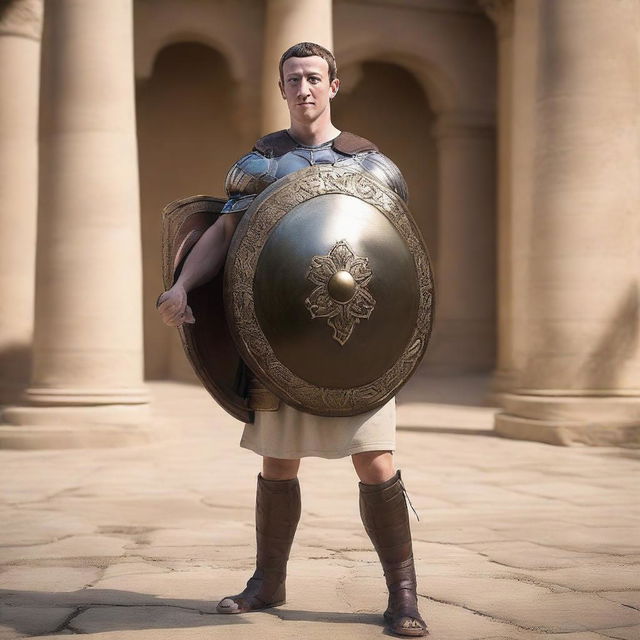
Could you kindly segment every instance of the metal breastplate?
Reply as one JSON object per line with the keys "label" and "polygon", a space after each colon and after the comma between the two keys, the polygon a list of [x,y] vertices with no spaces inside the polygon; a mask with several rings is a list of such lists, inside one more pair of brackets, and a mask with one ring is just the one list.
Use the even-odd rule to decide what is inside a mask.
{"label": "metal breastplate", "polygon": [[278,179],[287,175],[316,164],[334,164],[344,161],[352,157],[334,150],[330,142],[317,147],[300,147],[276,159],[277,164],[275,177]]}
{"label": "metal breastplate", "polygon": [[332,164],[339,167],[347,167],[368,172],[385,185],[391,188],[406,202],[408,198],[407,186],[397,166],[383,154],[373,151],[352,155],[341,153],[332,147],[332,141],[315,147],[301,146],[279,157],[268,158],[255,150],[243,157],[230,169],[225,182],[225,187],[229,200],[223,209],[223,213],[243,211],[247,209],[256,195],[278,179],[310,166],[321,164]]}

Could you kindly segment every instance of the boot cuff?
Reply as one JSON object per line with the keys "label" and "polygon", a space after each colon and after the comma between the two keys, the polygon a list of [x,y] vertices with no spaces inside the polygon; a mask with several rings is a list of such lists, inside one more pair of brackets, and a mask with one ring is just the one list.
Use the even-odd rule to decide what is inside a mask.
{"label": "boot cuff", "polygon": [[387,489],[394,486],[398,482],[401,480],[401,473],[399,469],[394,476],[388,480],[382,483],[376,484],[366,484],[359,481],[359,488],[362,493],[376,493]]}
{"label": "boot cuff", "polygon": [[260,472],[258,475],[258,484],[268,491],[273,492],[287,492],[299,486],[299,482],[297,477],[292,479],[282,480],[273,480],[265,479]]}

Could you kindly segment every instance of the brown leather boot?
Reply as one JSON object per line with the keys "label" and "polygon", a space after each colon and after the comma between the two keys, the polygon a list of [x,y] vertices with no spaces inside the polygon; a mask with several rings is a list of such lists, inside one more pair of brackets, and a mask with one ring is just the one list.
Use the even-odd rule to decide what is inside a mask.
{"label": "brown leather boot", "polygon": [[256,568],[246,587],[240,594],[227,597],[220,601],[217,607],[218,613],[233,614],[263,609],[283,604],[286,596],[285,591],[286,567],[291,547],[301,511],[300,491],[298,479],[277,481],[264,479],[260,473],[258,477],[256,500],[256,535],[257,545]]}
{"label": "brown leather boot", "polygon": [[400,471],[394,477],[383,483],[372,485],[360,483],[360,511],[363,523],[368,534],[381,561],[389,593],[388,608],[383,615],[392,633],[404,636],[423,636],[428,635],[427,627],[418,610],[416,587],[416,577],[412,549],[412,544],[408,513]]}

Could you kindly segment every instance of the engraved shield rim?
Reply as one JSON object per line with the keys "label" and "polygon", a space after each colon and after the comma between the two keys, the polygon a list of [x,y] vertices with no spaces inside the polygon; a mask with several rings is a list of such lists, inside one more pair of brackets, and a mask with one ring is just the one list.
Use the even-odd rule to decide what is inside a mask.
{"label": "engraved shield rim", "polygon": [[[271,185],[255,199],[238,225],[227,255],[224,279],[224,301],[230,329],[237,348],[248,366],[263,384],[286,403],[301,411],[323,416],[351,416],[375,409],[393,397],[416,369],[425,353],[431,333],[434,304],[433,276],[429,256],[421,234],[404,201],[393,191],[370,174],[332,165],[315,165],[282,178]],[[403,352],[392,367],[373,382],[348,389],[318,387],[302,379],[278,360],[257,319],[253,296],[253,278],[262,250],[274,227],[294,207],[315,197],[333,193],[354,196],[372,205],[389,220],[406,244],[414,263],[418,285],[418,309],[416,326]]]}

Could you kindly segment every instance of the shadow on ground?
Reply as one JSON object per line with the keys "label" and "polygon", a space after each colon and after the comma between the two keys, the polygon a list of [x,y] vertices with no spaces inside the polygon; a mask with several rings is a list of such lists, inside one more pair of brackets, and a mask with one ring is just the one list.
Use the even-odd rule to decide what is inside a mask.
{"label": "shadow on ground", "polygon": [[499,437],[493,429],[483,429],[474,427],[466,428],[460,428],[444,426],[418,426],[410,424],[403,424],[399,421],[396,427],[399,430],[407,430],[424,433],[445,434],[476,436]]}
{"label": "shadow on ground", "polygon": [[[242,615],[220,614],[216,612],[217,599],[207,600],[166,598],[136,592],[106,589],[84,589],[73,592],[52,592],[0,590],[0,601],[10,609],[29,611],[45,609],[67,611],[63,621],[46,630],[47,634],[67,632],[78,633],[94,633],[116,631],[253,624],[252,616],[270,615],[284,621],[325,622],[340,624],[370,624],[379,628],[383,622],[382,614],[314,611],[274,608]],[[21,634],[33,635],[33,621],[30,615],[24,618],[3,615],[3,623]]]}

